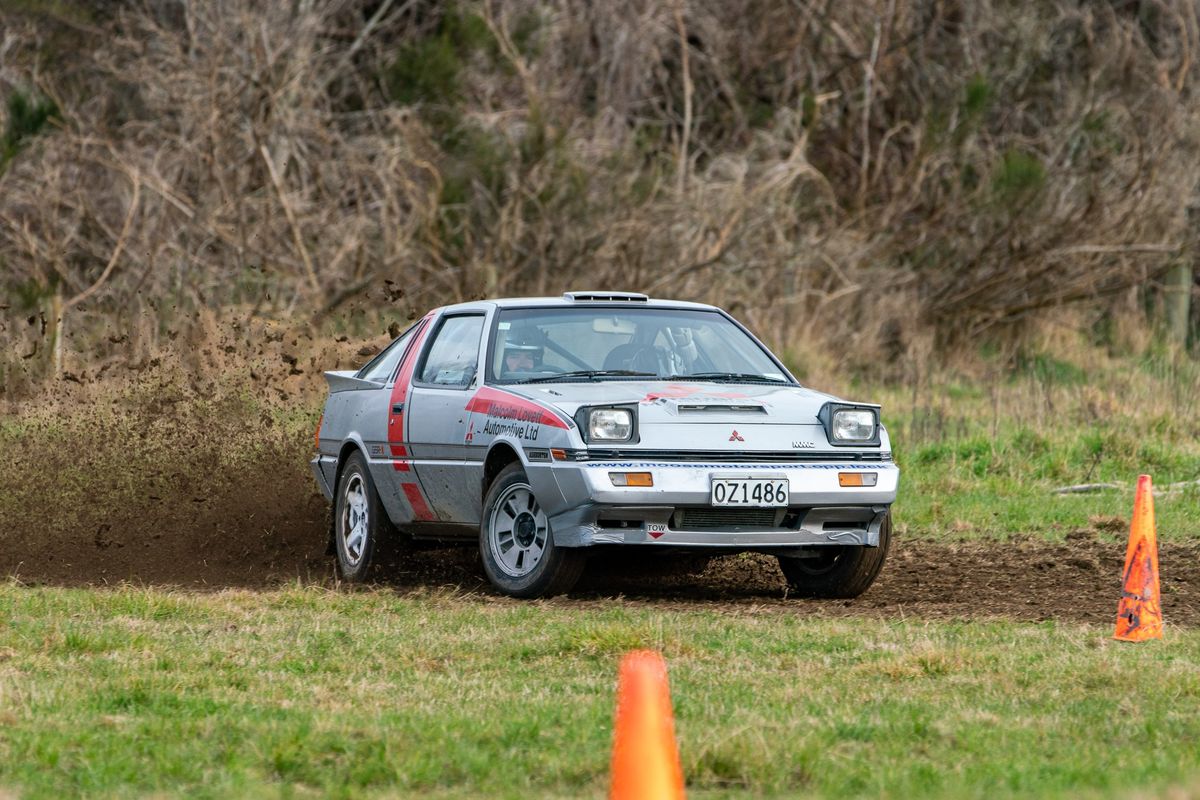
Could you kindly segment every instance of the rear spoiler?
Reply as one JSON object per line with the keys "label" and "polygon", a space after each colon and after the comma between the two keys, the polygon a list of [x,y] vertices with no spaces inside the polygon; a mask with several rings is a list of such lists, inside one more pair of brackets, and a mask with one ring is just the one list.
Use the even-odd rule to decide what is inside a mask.
{"label": "rear spoiler", "polygon": [[385,384],[356,377],[357,371],[350,370],[348,371],[326,371],[324,376],[329,386],[330,393],[335,393],[345,391],[381,388]]}

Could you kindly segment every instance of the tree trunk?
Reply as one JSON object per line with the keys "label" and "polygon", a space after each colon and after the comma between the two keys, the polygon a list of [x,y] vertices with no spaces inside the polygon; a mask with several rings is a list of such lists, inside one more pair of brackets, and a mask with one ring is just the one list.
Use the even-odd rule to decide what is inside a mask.
{"label": "tree trunk", "polygon": [[63,345],[65,308],[60,284],[55,290],[50,299],[51,335],[50,349],[52,372],[52,377],[57,379],[62,376],[63,366]]}
{"label": "tree trunk", "polygon": [[1180,348],[1186,348],[1189,330],[1190,308],[1190,298],[1193,279],[1193,268],[1189,262],[1184,261],[1172,266],[1165,275],[1163,292],[1166,330],[1168,340],[1171,344]]}

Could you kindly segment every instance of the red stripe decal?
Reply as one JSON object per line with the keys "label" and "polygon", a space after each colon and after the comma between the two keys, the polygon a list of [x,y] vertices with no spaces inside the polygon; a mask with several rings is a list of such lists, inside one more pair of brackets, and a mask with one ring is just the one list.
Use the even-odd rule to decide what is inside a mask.
{"label": "red stripe decal", "polygon": [[563,419],[551,411],[521,396],[505,391],[486,386],[479,389],[470,399],[466,407],[467,410],[503,419],[509,419],[565,429],[569,426]]}
{"label": "red stripe decal", "polygon": [[[392,457],[398,459],[393,461],[393,469],[397,472],[407,473],[413,471],[406,445],[404,412],[393,413],[392,409],[397,405],[405,403],[417,359],[436,312],[432,311],[423,319],[401,364],[389,403],[388,440]],[[403,482],[401,487],[414,513],[414,519],[422,521],[436,520],[417,483]]]}
{"label": "red stripe decal", "polygon": [[420,487],[414,483],[403,483],[401,486],[414,511],[414,519],[421,521],[430,521],[435,519],[433,514],[423,496]]}
{"label": "red stripe decal", "polygon": [[659,399],[672,399],[693,398],[699,395],[727,399],[749,399],[749,395],[736,391],[723,392],[707,390],[702,387],[677,384],[668,384],[664,389],[649,393],[639,402],[644,403],[651,403]]}
{"label": "red stripe decal", "polygon": [[405,440],[403,412],[397,414],[391,413],[394,406],[405,402],[417,358],[425,337],[428,333],[432,318],[436,312],[430,312],[422,321],[422,326],[416,333],[402,363],[390,398],[389,407],[388,441],[395,444],[403,444]]}

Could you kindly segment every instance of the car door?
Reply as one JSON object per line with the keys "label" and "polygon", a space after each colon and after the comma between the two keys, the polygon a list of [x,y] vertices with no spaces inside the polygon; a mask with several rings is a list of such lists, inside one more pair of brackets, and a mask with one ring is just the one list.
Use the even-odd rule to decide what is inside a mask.
{"label": "car door", "polygon": [[398,367],[390,374],[385,390],[380,393],[381,402],[371,410],[385,430],[380,443],[370,443],[370,465],[381,499],[393,521],[400,526],[414,521],[419,522],[436,519],[413,469],[405,432],[406,424],[405,405],[411,390],[411,378],[423,344],[428,336],[434,313],[432,312],[415,325]]}
{"label": "car door", "polygon": [[480,350],[486,315],[481,311],[447,314],[437,321],[432,336],[417,365],[406,411],[406,437],[413,465],[434,512],[433,518],[443,522],[472,523],[476,503],[470,502],[478,492],[478,486],[471,487],[470,476],[478,465],[470,459],[471,448],[467,444],[468,401],[471,389],[476,385]]}

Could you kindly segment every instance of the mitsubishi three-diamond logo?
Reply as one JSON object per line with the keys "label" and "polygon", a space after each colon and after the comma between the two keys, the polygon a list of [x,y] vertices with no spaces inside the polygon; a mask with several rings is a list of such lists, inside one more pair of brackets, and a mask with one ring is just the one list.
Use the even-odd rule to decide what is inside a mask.
{"label": "mitsubishi three-diamond logo", "polygon": [[732,441],[745,442],[744,438],[734,429],[727,441],[734,442]]}

